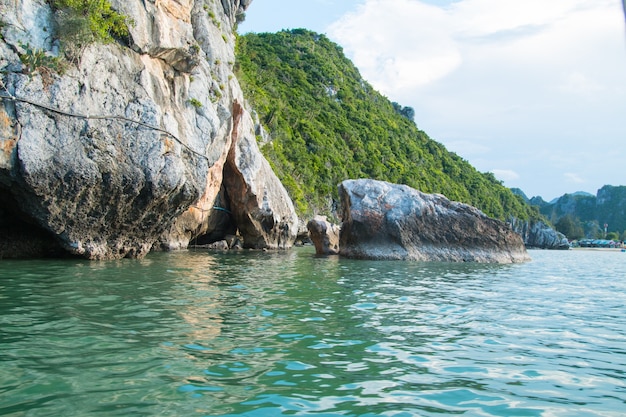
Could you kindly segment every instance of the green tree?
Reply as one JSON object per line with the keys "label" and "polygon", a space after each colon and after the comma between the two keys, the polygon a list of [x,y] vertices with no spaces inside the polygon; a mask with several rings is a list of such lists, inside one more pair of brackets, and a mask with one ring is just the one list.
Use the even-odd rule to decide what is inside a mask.
{"label": "green tree", "polygon": [[566,215],[557,221],[555,225],[556,230],[562,233],[570,240],[577,240],[582,238],[585,236],[583,228],[579,220],[571,215]]}
{"label": "green tree", "polygon": [[609,240],[618,241],[620,236],[618,232],[608,232],[606,236],[606,239]]}
{"label": "green tree", "polygon": [[583,222],[583,227],[585,235],[585,237],[595,239],[599,239],[603,238],[603,231],[600,227],[598,221],[594,220],[593,221],[589,221]]}

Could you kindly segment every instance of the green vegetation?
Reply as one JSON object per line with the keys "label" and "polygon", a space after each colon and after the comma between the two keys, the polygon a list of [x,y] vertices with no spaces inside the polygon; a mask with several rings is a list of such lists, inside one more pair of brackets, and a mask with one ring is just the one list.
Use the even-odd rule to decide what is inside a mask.
{"label": "green vegetation", "polygon": [[59,36],[65,54],[71,59],[77,59],[85,47],[96,42],[108,43],[116,39],[122,39],[128,37],[129,33],[128,27],[134,23],[128,17],[113,10],[110,3],[106,0],[48,0],[55,12],[55,16],[59,26]]}
{"label": "green vegetation", "polygon": [[466,161],[429,137],[415,126],[413,109],[393,103],[373,89],[344,55],[342,49],[323,35],[300,29],[272,34],[247,34],[238,38],[236,69],[244,91],[259,114],[262,124],[271,134],[271,141],[262,146],[262,150],[293,199],[300,216],[309,216],[314,213],[332,214],[337,198],[337,184],[348,178],[370,178],[405,184],[428,193],[441,193],[454,200],[472,204],[492,216],[503,219],[513,216],[523,219],[539,217],[538,212],[504,186],[490,173],[480,173]]}
{"label": "green vegetation", "polygon": [[556,230],[562,233],[570,240],[576,240],[581,239],[585,237],[585,232],[581,223],[580,220],[571,215],[568,214],[559,219],[555,224]]}
{"label": "green vegetation", "polygon": [[55,72],[61,74],[65,71],[66,62],[60,58],[48,54],[42,49],[34,48],[29,45],[31,44],[20,44],[20,47],[25,51],[19,55],[20,59],[23,65],[23,72],[27,74],[32,74],[36,72],[44,73]]}
{"label": "green vegetation", "polygon": [[[213,87],[210,91],[210,93],[209,97],[211,101],[211,102],[215,103],[219,101],[221,99],[222,95],[222,91],[218,89],[213,89]],[[223,85],[221,85],[218,87],[223,89]]]}
{"label": "green vegetation", "polygon": [[244,22],[246,18],[246,16],[245,12],[237,12],[235,19],[235,32],[237,29],[239,24],[240,24]]}
{"label": "green vegetation", "polygon": [[205,11],[207,11],[208,15],[212,22],[217,28],[221,28],[221,24],[219,20],[217,18],[215,14],[212,10],[210,10],[209,6],[205,4],[204,7],[203,5]]}
{"label": "green vegetation", "polygon": [[[95,42],[106,43],[129,36],[128,25],[133,24],[131,19],[112,10],[110,2],[103,0],[47,0],[53,9],[58,28],[57,36],[60,42],[65,57],[72,61],[77,60],[86,46]],[[24,73],[31,74],[38,72],[48,80],[53,73],[62,74],[67,68],[68,61],[62,56],[54,56],[42,49],[34,48],[29,44],[20,44],[22,51],[19,56],[23,66]],[[5,26],[5,22],[0,19],[0,30]]]}
{"label": "green vegetation", "polygon": [[615,232],[608,232],[604,239],[616,241],[620,240],[620,236],[619,233]]}
{"label": "green vegetation", "polygon": [[196,98],[192,98],[188,100],[188,103],[192,105],[192,106],[196,108],[200,108],[202,107],[202,103],[197,99]]}

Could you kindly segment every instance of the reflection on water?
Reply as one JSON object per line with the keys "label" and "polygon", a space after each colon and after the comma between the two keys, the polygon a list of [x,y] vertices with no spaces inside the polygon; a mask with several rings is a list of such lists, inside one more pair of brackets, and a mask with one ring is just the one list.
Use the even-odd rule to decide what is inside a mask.
{"label": "reflection on water", "polygon": [[462,414],[500,416],[621,416],[626,406],[626,281],[618,279],[626,268],[626,256],[620,253],[532,252],[534,261],[528,264],[498,265],[360,261],[314,256],[311,248],[283,252],[247,252],[221,253],[187,252],[150,255],[147,259],[104,262],[75,261],[0,261],[0,415],[16,416],[155,415],[241,416],[308,415],[398,416]]}

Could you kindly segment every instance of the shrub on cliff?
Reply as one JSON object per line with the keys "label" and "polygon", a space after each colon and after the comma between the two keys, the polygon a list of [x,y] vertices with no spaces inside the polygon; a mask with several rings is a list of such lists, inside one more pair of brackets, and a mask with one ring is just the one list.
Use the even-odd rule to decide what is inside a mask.
{"label": "shrub on cliff", "polygon": [[55,16],[58,24],[58,32],[64,52],[71,59],[77,59],[85,47],[95,42],[109,43],[116,38],[126,38],[129,34],[128,25],[133,24],[132,20],[112,9],[111,4],[105,0],[48,0],[55,12]]}

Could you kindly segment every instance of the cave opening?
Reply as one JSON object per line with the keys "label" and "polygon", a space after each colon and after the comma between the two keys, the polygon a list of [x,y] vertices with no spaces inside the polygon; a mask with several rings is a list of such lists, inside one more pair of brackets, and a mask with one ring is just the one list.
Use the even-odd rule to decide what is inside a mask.
{"label": "cave opening", "polygon": [[36,221],[24,213],[19,207],[17,201],[10,192],[0,187],[0,195],[2,195],[0,202],[0,259],[58,258],[74,257],[66,251],[55,237],[53,233],[38,225]]}
{"label": "cave opening", "polygon": [[205,232],[193,238],[190,244],[197,246],[208,245],[225,239],[238,233],[238,229],[231,207],[226,189],[222,186],[216,198],[212,208],[209,211]]}

